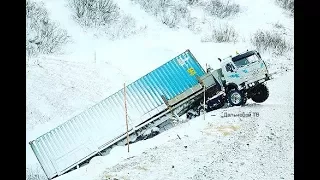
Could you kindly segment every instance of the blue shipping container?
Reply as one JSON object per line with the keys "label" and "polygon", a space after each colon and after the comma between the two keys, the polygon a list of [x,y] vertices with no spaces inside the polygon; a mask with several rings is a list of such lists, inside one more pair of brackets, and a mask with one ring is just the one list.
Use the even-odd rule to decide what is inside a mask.
{"label": "blue shipping container", "polygon": [[[124,104],[124,89],[122,89],[88,109],[45,134],[30,142],[31,147],[48,178],[52,178],[62,174],[102,150],[110,144],[112,140],[126,132],[126,128]],[[167,106],[162,98],[162,96],[169,100],[174,98],[191,88],[199,84],[198,79],[206,73],[189,50],[181,54],[127,86],[126,92],[128,119],[130,129],[135,127],[159,113],[167,109]]]}

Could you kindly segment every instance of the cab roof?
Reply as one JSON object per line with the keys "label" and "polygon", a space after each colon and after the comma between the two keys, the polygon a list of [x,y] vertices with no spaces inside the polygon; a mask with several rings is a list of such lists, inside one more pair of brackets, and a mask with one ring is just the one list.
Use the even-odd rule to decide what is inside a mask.
{"label": "cab roof", "polygon": [[255,54],[255,51],[247,51],[247,52],[240,54],[234,57],[232,57],[232,61],[238,61],[239,59],[243,59],[244,58]]}

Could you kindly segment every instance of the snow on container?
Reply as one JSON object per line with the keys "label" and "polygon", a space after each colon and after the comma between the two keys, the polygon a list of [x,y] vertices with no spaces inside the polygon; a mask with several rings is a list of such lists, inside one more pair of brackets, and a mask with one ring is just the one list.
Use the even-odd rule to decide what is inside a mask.
{"label": "snow on container", "polygon": [[[126,133],[126,126],[124,104],[124,89],[122,89],[62,124],[34,140],[30,142],[31,147],[34,153],[48,178],[51,179],[64,173],[96,154],[107,147],[118,137]],[[164,111],[168,108],[165,102],[175,99],[184,92],[189,91],[195,86],[200,86],[198,79],[206,73],[188,49],[187,51],[181,54],[154,70],[132,83],[126,86],[126,94],[129,128],[135,127],[156,115]],[[174,101],[176,102],[182,98]]]}

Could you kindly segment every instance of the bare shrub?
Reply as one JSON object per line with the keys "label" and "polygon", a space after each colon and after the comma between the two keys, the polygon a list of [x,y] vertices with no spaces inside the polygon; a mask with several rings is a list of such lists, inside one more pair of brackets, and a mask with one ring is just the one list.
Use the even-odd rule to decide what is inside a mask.
{"label": "bare shrub", "polygon": [[284,24],[282,24],[278,22],[272,25],[277,29],[284,29],[286,28],[282,25]]}
{"label": "bare shrub", "polygon": [[281,7],[286,10],[288,10],[291,14],[293,17],[294,11],[294,0],[276,0],[276,3]]}
{"label": "bare shrub", "polygon": [[131,0],[139,4],[142,8],[143,9],[147,12],[151,12],[155,15],[158,10],[162,8],[164,8],[165,3],[161,0],[157,1],[149,0]]}
{"label": "bare shrub", "polygon": [[270,50],[277,55],[281,55],[288,51],[292,50],[293,47],[287,42],[285,38],[282,37],[282,35],[276,32],[266,31],[258,30],[253,36],[251,39],[251,43],[260,51],[268,51]]}
{"label": "bare shrub", "polygon": [[116,3],[112,0],[68,0],[68,5],[71,10],[73,19],[81,26],[86,29],[89,29],[93,31],[96,37],[105,36],[112,40],[125,38],[131,35],[137,34],[138,30],[137,31],[135,19],[129,16],[122,12]]}
{"label": "bare shrub", "polygon": [[222,0],[210,0],[206,5],[205,10],[210,13],[210,14],[223,19],[224,18],[238,14],[240,12],[240,8],[239,4],[231,3],[230,4],[230,0],[227,0],[227,2],[222,2]]}
{"label": "bare shrub", "polygon": [[187,9],[181,6],[175,6],[171,7],[168,7],[164,9],[161,9],[161,10],[158,16],[163,24],[167,25],[169,28],[173,28],[176,27],[181,20],[182,18],[186,18],[186,15],[188,11]]}
{"label": "bare shrub", "polygon": [[178,25],[179,19],[177,18],[177,14],[175,12],[171,12],[167,13],[168,12],[162,12],[159,16],[161,21],[165,26],[166,24],[169,28],[173,28],[176,27],[177,23]]}
{"label": "bare shrub", "polygon": [[114,0],[68,0],[68,5],[71,10],[73,18],[82,26],[84,27],[93,28],[104,26],[111,24],[118,19],[120,13],[119,12],[119,7],[112,1]]}
{"label": "bare shrub", "polygon": [[198,0],[186,0],[189,6],[190,5],[194,5],[198,3],[200,1]]}
{"label": "bare shrub", "polygon": [[135,28],[133,27],[136,27],[136,23],[134,19],[131,16],[125,15],[121,16],[115,21],[115,23],[109,26],[107,32],[106,32],[111,39],[113,40],[117,39],[121,39],[129,37],[131,35],[137,34],[137,32]]}
{"label": "bare shrub", "polygon": [[234,43],[238,41],[238,35],[234,28],[234,27],[231,26],[227,24],[223,25],[221,25],[217,28],[213,28],[210,35],[202,40],[202,41],[209,42],[214,42],[218,43],[227,42],[232,42]]}
{"label": "bare shrub", "polygon": [[186,18],[187,26],[187,28],[193,32],[196,33],[200,33],[202,29],[201,28],[199,24],[200,23],[198,18],[189,16]]}
{"label": "bare shrub", "polygon": [[187,10],[187,6],[186,2],[180,2],[178,3],[172,0],[156,0],[158,1],[150,0],[131,0],[137,3],[147,12],[153,15],[159,19],[163,24],[171,28],[175,28],[180,23],[182,19],[186,19],[190,13],[188,9]]}
{"label": "bare shrub", "polygon": [[26,52],[28,56],[36,56],[40,53],[44,54],[48,54],[60,52],[62,46],[69,42],[71,39],[66,30],[59,28],[58,24],[57,24],[49,19],[47,11],[45,8],[43,3],[39,3],[28,0],[26,2]]}

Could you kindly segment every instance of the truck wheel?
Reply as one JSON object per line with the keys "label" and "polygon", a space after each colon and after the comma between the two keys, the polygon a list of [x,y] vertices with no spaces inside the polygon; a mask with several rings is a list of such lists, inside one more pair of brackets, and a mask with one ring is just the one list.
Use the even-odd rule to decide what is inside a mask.
{"label": "truck wheel", "polygon": [[266,85],[262,84],[258,86],[257,86],[254,91],[254,95],[252,96],[252,100],[257,103],[261,103],[265,101],[269,96],[269,91]]}
{"label": "truck wheel", "polygon": [[243,105],[246,101],[243,93],[238,90],[234,89],[233,89],[229,91],[227,95],[228,102],[233,106],[238,106]]}

